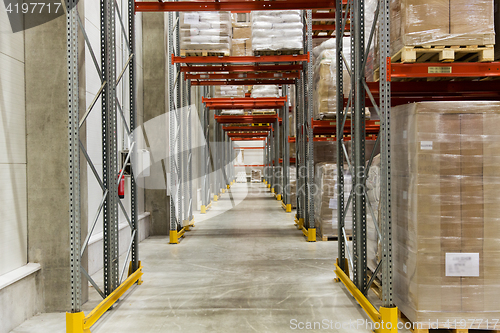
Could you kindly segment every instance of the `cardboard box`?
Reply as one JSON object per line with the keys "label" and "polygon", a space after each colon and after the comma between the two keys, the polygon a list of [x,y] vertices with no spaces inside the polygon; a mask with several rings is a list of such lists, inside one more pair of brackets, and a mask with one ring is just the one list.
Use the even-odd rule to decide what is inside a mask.
{"label": "cardboard box", "polygon": [[234,56],[245,56],[246,54],[246,44],[244,39],[234,39],[232,40],[231,55]]}
{"label": "cardboard box", "polygon": [[245,28],[241,28],[233,27],[233,38],[236,39],[250,39],[252,38],[252,34],[251,29],[250,27]]}
{"label": "cardboard box", "polygon": [[491,45],[495,43],[494,10],[494,0],[454,0],[450,2],[450,41],[455,45]]}
{"label": "cardboard box", "polygon": [[[500,316],[500,303],[487,294],[500,287],[500,136],[498,129],[500,122],[500,102],[428,102],[395,107],[391,115],[391,132],[393,145],[392,183],[394,232],[397,252],[394,263],[395,267],[403,267],[403,273],[398,269],[395,279],[396,296],[395,303],[411,321],[478,319],[491,320]],[[479,253],[479,276],[471,276],[466,273],[460,276],[446,276],[446,253]]]}

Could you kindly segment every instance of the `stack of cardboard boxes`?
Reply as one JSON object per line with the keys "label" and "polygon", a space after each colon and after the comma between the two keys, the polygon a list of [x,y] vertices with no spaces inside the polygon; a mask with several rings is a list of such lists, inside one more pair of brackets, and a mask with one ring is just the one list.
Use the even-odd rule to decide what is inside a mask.
{"label": "stack of cardboard boxes", "polygon": [[500,177],[500,103],[484,102],[425,102],[396,107],[391,114],[392,147],[392,183],[394,238],[394,267],[395,303],[411,321],[420,322],[434,321],[482,319],[484,328],[484,321],[499,318],[500,314],[500,273]]}
{"label": "stack of cardboard boxes", "polygon": [[494,16],[494,0],[392,0],[391,5],[391,53],[395,54],[405,46],[421,46],[425,45],[452,46],[483,45],[495,45]]}
{"label": "stack of cardboard boxes", "polygon": [[233,56],[253,56],[251,43],[252,35],[251,26],[250,15],[246,13],[232,13],[232,34],[233,36],[231,54]]}

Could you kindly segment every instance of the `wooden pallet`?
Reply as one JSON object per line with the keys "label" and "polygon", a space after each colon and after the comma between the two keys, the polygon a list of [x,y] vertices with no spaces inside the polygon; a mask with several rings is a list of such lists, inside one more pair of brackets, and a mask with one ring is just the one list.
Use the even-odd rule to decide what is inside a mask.
{"label": "wooden pallet", "polygon": [[409,63],[434,62],[453,62],[457,61],[464,62],[473,62],[477,60],[479,62],[488,62],[494,60],[494,45],[473,45],[469,46],[405,46],[394,55],[391,58],[393,62]]}
{"label": "wooden pallet", "polygon": [[287,55],[300,55],[304,54],[304,51],[300,49],[296,50],[269,50],[253,51],[254,56],[268,56]]}
{"label": "wooden pallet", "polygon": [[181,50],[180,52],[181,56],[209,56],[229,56],[231,51],[227,50]]}
{"label": "wooden pallet", "polygon": [[[461,333],[500,333],[500,328],[499,330],[495,329],[489,330],[491,329],[478,329],[456,328],[451,328],[443,326],[436,329],[434,328],[423,328],[425,324],[429,324],[425,322],[420,326],[416,326],[409,329],[412,333],[429,333],[438,332]],[[412,322],[400,311],[398,309],[398,316],[402,323],[408,325],[404,327],[407,329],[411,326],[414,326]],[[442,324],[445,325],[445,323]],[[470,325],[470,320],[469,323]]]}
{"label": "wooden pallet", "polygon": [[276,111],[252,111],[252,115],[275,115],[276,113]]}
{"label": "wooden pallet", "polygon": [[[322,235],[322,241],[338,241],[338,235]],[[352,240],[352,236],[347,236],[347,238],[350,242]]]}

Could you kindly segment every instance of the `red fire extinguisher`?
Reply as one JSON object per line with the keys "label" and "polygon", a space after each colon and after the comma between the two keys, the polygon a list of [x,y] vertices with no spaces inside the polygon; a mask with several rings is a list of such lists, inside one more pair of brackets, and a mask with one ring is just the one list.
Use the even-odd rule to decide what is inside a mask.
{"label": "red fire extinguisher", "polygon": [[[123,199],[125,194],[125,177],[123,174],[119,182],[118,189],[118,195],[120,199]],[[120,170],[119,174],[120,174],[122,170]]]}

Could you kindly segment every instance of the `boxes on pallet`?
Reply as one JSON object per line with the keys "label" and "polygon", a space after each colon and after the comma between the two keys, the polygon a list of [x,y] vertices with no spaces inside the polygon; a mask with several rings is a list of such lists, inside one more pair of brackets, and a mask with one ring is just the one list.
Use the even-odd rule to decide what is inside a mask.
{"label": "boxes on pallet", "polygon": [[251,13],[252,27],[252,47],[253,51],[268,51],[291,50],[303,50],[303,26],[301,14],[300,10],[290,10],[288,11],[255,11]]}
{"label": "boxes on pallet", "polygon": [[230,12],[180,12],[180,45],[181,53],[200,51],[211,52],[220,52],[229,55],[231,47],[231,36],[232,32],[231,17]]}
{"label": "boxes on pallet", "polygon": [[[313,148],[314,148],[313,154],[315,164],[322,163],[322,162],[335,163],[337,162],[337,141],[320,141],[318,142],[314,142]],[[375,150],[375,155],[379,153],[380,151],[379,145],[375,145],[376,140],[365,140],[365,158],[368,162],[373,150]],[[346,141],[345,145],[347,153],[350,157],[351,153],[351,141]],[[343,155],[345,160],[345,152]]]}
{"label": "boxes on pallet", "polygon": [[376,222],[380,229],[380,197],[381,193],[380,186],[380,154],[373,158],[372,164],[368,172],[366,183],[366,192],[368,198],[366,212],[366,223],[367,245],[367,267],[373,272],[375,271],[379,261],[381,260],[381,245],[375,224]]}
{"label": "boxes on pallet", "polygon": [[493,290],[500,291],[500,278],[498,274],[500,246],[500,212],[498,201],[500,194],[500,135],[497,128],[500,123],[500,103],[484,102],[427,102],[396,107],[391,115],[392,153],[392,170],[393,226],[395,241],[394,279],[395,303],[411,321],[418,322],[457,320],[482,320],[483,325],[470,328],[485,328],[484,323],[500,317],[500,303],[491,296]]}
{"label": "boxes on pallet", "polygon": [[254,168],[251,172],[251,182],[261,182],[261,170],[255,169]]}
{"label": "boxes on pallet", "polygon": [[494,11],[495,33],[496,31],[495,38],[495,57],[494,55],[495,60],[500,60],[500,0],[495,0],[494,5]]}
{"label": "boxes on pallet", "polygon": [[254,85],[252,88],[251,94],[251,98],[270,97],[279,97],[279,89],[277,85]]}
{"label": "boxes on pallet", "polygon": [[[318,163],[315,168],[315,188],[314,201],[315,221],[320,233],[321,237],[335,237],[339,235],[337,217],[338,212],[337,205],[337,164],[327,163]],[[347,201],[352,187],[352,182],[350,174],[346,172],[344,176],[344,200]],[[346,235],[352,235],[352,211],[350,207],[345,216],[345,227]]]}
{"label": "boxes on pallet", "polygon": [[290,197],[290,201],[292,208],[296,208],[297,206],[297,202],[296,175],[296,167],[294,166],[290,166],[289,172],[290,178],[290,186],[289,191]]}
{"label": "boxes on pallet", "polygon": [[234,56],[249,56],[253,55],[252,51],[251,42],[251,38],[252,36],[250,27],[233,27],[233,31],[232,50],[231,54]]}
{"label": "boxes on pallet", "polygon": [[[391,0],[391,54],[395,55],[406,46],[482,46],[495,44],[494,15],[494,0]],[[377,0],[368,0],[376,5]]]}
{"label": "boxes on pallet", "polygon": [[244,86],[239,86],[223,85],[221,86],[214,86],[213,95],[214,98],[236,97],[240,98],[241,97],[245,97],[245,95]]}

